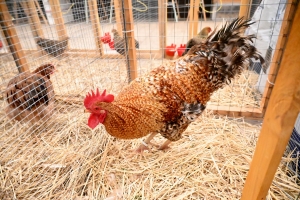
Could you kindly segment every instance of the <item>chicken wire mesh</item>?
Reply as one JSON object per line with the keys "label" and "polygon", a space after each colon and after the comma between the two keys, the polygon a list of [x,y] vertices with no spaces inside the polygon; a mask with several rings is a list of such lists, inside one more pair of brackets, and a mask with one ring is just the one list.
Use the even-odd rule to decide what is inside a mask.
{"label": "chicken wire mesh", "polygon": [[[67,198],[92,195],[94,199],[107,197],[111,192],[118,198],[120,191],[113,186],[112,181],[103,175],[96,177],[97,181],[91,182],[89,178],[96,164],[89,168],[87,163],[99,155],[103,155],[108,145],[114,143],[128,147],[128,143],[121,143],[103,135],[105,131],[101,128],[95,131],[89,130],[85,124],[87,120],[82,104],[85,94],[94,88],[106,89],[113,94],[117,94],[136,74],[140,76],[169,61],[180,57],[178,49],[204,27],[214,29],[239,16],[241,7],[249,6],[251,17],[258,22],[245,32],[248,34],[256,34],[258,39],[254,40],[255,45],[264,56],[270,65],[278,60],[273,61],[273,56],[280,33],[286,6],[291,3],[286,1],[253,1],[251,5],[242,5],[237,1],[199,1],[199,6],[195,6],[196,1],[133,1],[131,5],[134,25],[132,30],[128,28],[128,18],[125,14],[124,1],[90,0],[86,1],[76,0],[52,0],[14,1],[0,2],[2,15],[1,24],[1,40],[3,44],[0,50],[1,102],[1,119],[0,130],[1,140],[0,173],[4,174],[1,198],[8,199],[15,195],[20,198],[58,198],[67,190]],[[212,109],[230,111],[254,113],[263,107],[262,102],[270,96],[264,96],[267,82],[273,84],[272,80],[268,80],[268,73],[263,73],[259,62],[251,60],[249,69],[245,71],[231,83],[215,93],[208,104]],[[32,95],[29,99],[42,105],[31,118],[33,110],[28,108],[28,101],[9,96],[7,90],[9,85],[16,91],[20,91],[27,95]],[[23,73],[27,69],[32,73],[36,68],[49,63],[57,69],[49,78]],[[296,187],[286,178],[288,188],[274,187],[267,198],[272,199],[277,195],[286,198],[286,189],[292,196]],[[134,64],[130,53],[131,47],[127,39],[129,33],[134,33],[136,63]],[[251,131],[253,139],[247,143],[254,143],[255,135],[260,128],[259,124]],[[186,198],[212,197],[198,192]],[[60,183],[51,178],[56,175],[60,177],[69,176]],[[90,185],[95,183],[108,184],[100,189]],[[128,197],[134,196],[141,199],[146,197],[128,192]],[[12,179],[13,187],[7,185],[6,179]],[[237,189],[235,198],[239,198],[241,189]],[[30,183],[28,187],[22,188],[22,182]],[[164,198],[163,194],[158,193],[156,197]],[[27,180],[22,179],[15,176],[24,176]],[[91,192],[92,188],[101,192]],[[27,188],[34,192],[25,192]],[[272,72],[275,80],[276,72]],[[39,88],[31,88],[37,84]],[[97,145],[90,141],[98,141]],[[18,76],[12,83],[11,79]],[[42,189],[37,189],[40,183]],[[83,155],[78,157],[77,152]],[[35,176],[32,172],[40,174]],[[25,75],[21,78],[18,74]],[[109,165],[114,166],[113,162]]]}

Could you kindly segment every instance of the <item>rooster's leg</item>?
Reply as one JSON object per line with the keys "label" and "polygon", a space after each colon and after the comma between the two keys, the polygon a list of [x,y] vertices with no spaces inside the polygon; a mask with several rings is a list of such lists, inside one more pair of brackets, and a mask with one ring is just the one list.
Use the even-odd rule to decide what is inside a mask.
{"label": "rooster's leg", "polygon": [[159,146],[158,150],[162,150],[167,149],[170,147],[168,145],[172,142],[170,140],[166,140],[163,144]]}
{"label": "rooster's leg", "polygon": [[139,153],[141,153],[145,150],[149,150],[151,149],[147,146],[150,144],[154,146],[158,146],[158,145],[151,143],[151,141],[157,133],[153,133],[149,135],[142,143],[135,151]]}

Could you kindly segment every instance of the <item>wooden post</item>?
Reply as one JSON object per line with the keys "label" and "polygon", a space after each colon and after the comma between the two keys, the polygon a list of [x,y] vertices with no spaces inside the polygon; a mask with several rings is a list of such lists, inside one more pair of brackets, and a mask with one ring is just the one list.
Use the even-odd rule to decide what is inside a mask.
{"label": "wooden post", "polygon": [[60,2],[59,0],[49,0],[49,2],[51,9],[52,15],[54,19],[57,32],[58,36],[58,39],[63,39],[67,36],[67,32],[65,26],[63,16],[61,11]]}
{"label": "wooden post", "polygon": [[288,0],[285,11],[284,17],[282,21],[281,29],[279,34],[278,39],[271,63],[269,67],[270,69],[268,74],[268,78],[269,82],[266,82],[266,83],[260,106],[262,110],[263,113],[265,113],[271,93],[272,93],[273,86],[274,85],[270,83],[274,83],[279,66],[280,61],[282,57],[283,49],[286,43],[287,37],[287,33],[288,35],[291,20],[292,20],[295,13],[295,7],[293,4],[293,0]]}
{"label": "wooden post", "polygon": [[159,46],[161,53],[162,57],[165,57],[165,48],[167,45],[166,34],[167,36],[167,0],[158,0],[158,9],[159,31]]}
{"label": "wooden post", "polygon": [[249,17],[251,5],[252,4],[252,0],[241,0],[239,15],[239,17],[244,17],[246,19]]}
{"label": "wooden post", "polygon": [[197,36],[198,31],[198,27],[199,13],[198,15],[199,11],[200,0],[195,0],[194,8],[193,15],[194,13],[193,20],[193,32],[192,39],[196,34]]}
{"label": "wooden post", "polygon": [[123,28],[123,23],[121,11],[121,4],[120,0],[114,0],[114,6],[115,16],[117,29],[118,33],[122,33],[123,29],[122,26]]}
{"label": "wooden post", "polygon": [[103,47],[102,43],[100,39],[101,35],[101,31],[100,22],[98,14],[97,0],[89,0],[88,2],[90,13],[91,22],[92,24],[94,37],[97,50],[100,52],[100,56],[104,55]]}
{"label": "wooden post", "polygon": [[280,64],[280,68],[264,119],[263,125],[261,131],[256,147],[254,155],[246,181],[242,195],[242,200],[261,200],[265,198],[269,189],[283,154],[289,141],[297,117],[300,110],[300,71],[299,67],[300,59],[300,49],[298,44],[300,44],[300,25],[298,21],[300,18],[300,6],[298,5],[294,19],[292,23],[289,37],[284,50],[282,60]]}
{"label": "wooden post", "polygon": [[129,64],[128,68],[129,72],[129,77],[130,81],[135,80],[133,79],[137,78],[137,67],[136,50],[135,43],[134,30],[134,26],[132,8],[132,1],[130,0],[124,0],[123,7],[124,5],[124,9],[125,27],[124,26],[125,34],[125,38],[127,39],[128,51],[128,60],[127,60]]}
{"label": "wooden post", "polygon": [[34,1],[23,1],[25,2],[20,2],[23,8],[23,9],[27,16],[29,20],[31,29],[34,37],[44,37],[44,36],[40,20],[38,16],[37,9],[36,9]]}
{"label": "wooden post", "polygon": [[9,14],[8,9],[4,0],[0,0],[0,20],[3,32],[6,40],[14,59],[19,72],[19,73],[27,71],[29,71],[29,66],[25,57],[25,55],[22,49],[16,30],[12,21],[11,15]]}
{"label": "wooden post", "polygon": [[34,3],[37,8],[39,11],[39,12],[43,19],[44,23],[48,26],[49,25],[47,20],[45,16],[44,15],[44,14],[37,0],[34,0]]}
{"label": "wooden post", "polygon": [[188,15],[189,15],[189,23],[188,27],[189,25],[188,39],[194,38],[193,37],[193,31],[194,33],[193,28],[194,22],[193,24],[194,16],[194,1],[196,0],[191,0],[190,3],[190,7]]}

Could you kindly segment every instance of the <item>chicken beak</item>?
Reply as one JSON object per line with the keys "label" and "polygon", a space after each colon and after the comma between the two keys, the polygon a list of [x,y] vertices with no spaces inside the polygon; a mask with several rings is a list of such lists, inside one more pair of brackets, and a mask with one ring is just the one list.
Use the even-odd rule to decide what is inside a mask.
{"label": "chicken beak", "polygon": [[90,113],[90,111],[86,109],[85,108],[84,113]]}

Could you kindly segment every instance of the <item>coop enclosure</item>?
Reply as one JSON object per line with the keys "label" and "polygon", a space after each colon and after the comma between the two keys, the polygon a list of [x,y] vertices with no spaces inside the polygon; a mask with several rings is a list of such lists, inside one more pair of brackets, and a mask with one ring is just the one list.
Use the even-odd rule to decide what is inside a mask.
{"label": "coop enclosure", "polygon": [[[83,100],[87,92],[95,88],[105,89],[115,95],[132,80],[165,63],[180,57],[178,49],[184,45],[204,27],[219,28],[227,22],[237,17],[248,17],[257,22],[244,32],[248,34],[257,34],[255,45],[265,58],[268,68],[267,73],[263,73],[259,61],[250,60],[249,68],[227,86],[213,94],[206,109],[212,113],[237,118],[242,117],[261,120],[265,114],[279,69],[283,53],[298,1],[236,0],[208,1],[198,0],[146,1],[94,0],[21,0],[0,1],[1,18],[0,53],[1,118],[0,131],[2,144],[7,144],[2,150],[0,158],[0,175],[4,173],[6,165],[12,167],[10,173],[17,173],[18,162],[23,163],[22,167],[26,172],[18,174],[28,177],[31,184],[35,181],[42,185],[38,190],[36,186],[28,186],[33,192],[25,193],[21,187],[22,178],[14,180],[19,198],[58,198],[66,190],[68,197],[86,196],[85,178],[92,172],[86,171],[79,181],[70,171],[70,177],[63,184],[54,181],[52,186],[42,183],[36,179],[48,180],[66,166],[61,160],[79,163],[74,173],[79,173],[80,163],[89,163],[91,158],[97,154],[102,147],[115,142],[103,135],[104,129],[93,132],[86,127],[86,115],[83,111]],[[58,69],[51,77],[55,95],[51,117],[45,118],[34,124],[18,122],[6,118],[5,109],[7,105],[5,93],[8,83],[14,76],[26,72],[31,72],[41,65],[51,63]],[[39,38],[54,40],[61,44],[65,37],[69,37],[65,50],[54,55],[47,54],[47,46],[43,48],[37,44]],[[116,29],[125,40],[125,55],[120,54],[115,50],[112,29]],[[78,152],[86,152],[76,161],[75,150],[70,154],[68,143],[79,145]],[[0,194],[0,198],[7,198],[14,193],[10,186],[4,186],[6,193]],[[62,186],[75,184],[78,194],[74,195],[72,189]],[[45,177],[31,174],[31,172],[46,173]],[[62,147],[67,148],[65,153],[56,153]],[[89,142],[90,140],[103,141],[96,145]],[[60,52],[63,45],[58,46],[54,51]],[[50,192],[46,194],[41,191],[48,187]],[[134,38],[139,42],[139,48],[135,46]],[[291,184],[289,189],[293,191],[296,186]],[[93,194],[95,198],[105,194]],[[79,136],[82,131],[89,134]],[[36,141],[43,141],[41,145]],[[289,192],[290,196],[296,192]]]}

